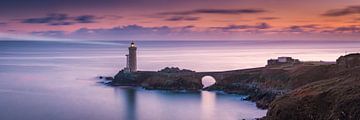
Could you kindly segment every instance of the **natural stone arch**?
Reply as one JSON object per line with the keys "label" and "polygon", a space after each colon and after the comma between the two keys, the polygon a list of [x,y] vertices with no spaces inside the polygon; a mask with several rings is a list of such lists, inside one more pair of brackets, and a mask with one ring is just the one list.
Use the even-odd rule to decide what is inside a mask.
{"label": "natural stone arch", "polygon": [[215,77],[214,77],[210,75],[205,75],[201,77],[201,82],[203,86],[203,88],[205,88],[213,85],[217,82],[216,81]]}

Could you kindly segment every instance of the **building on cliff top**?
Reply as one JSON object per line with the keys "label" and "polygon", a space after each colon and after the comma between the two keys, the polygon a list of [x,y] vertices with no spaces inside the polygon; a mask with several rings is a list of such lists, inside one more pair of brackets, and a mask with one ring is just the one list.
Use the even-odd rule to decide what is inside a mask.
{"label": "building on cliff top", "polygon": [[128,47],[129,53],[130,54],[126,54],[126,66],[123,70],[126,72],[136,72],[137,70],[137,61],[136,52],[137,48],[134,42],[131,42],[130,46]]}
{"label": "building on cliff top", "polygon": [[275,65],[288,64],[293,64],[300,63],[299,59],[294,59],[291,57],[279,57],[276,59],[269,59],[267,62],[267,66],[271,65]]}

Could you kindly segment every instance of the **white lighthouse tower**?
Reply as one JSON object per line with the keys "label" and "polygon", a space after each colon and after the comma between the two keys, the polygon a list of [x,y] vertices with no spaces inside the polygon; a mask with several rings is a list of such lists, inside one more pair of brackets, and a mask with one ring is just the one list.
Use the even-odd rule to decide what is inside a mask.
{"label": "white lighthouse tower", "polygon": [[127,64],[126,68],[127,67],[129,72],[136,72],[137,70],[137,61],[136,52],[137,48],[134,42],[131,42],[130,46],[128,47],[129,53],[127,56],[126,54],[127,58]]}

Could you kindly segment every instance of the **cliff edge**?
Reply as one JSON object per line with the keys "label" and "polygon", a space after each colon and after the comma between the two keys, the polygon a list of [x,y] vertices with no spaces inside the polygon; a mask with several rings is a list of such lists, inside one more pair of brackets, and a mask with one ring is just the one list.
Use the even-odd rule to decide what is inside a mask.
{"label": "cliff edge", "polygon": [[[287,120],[291,119],[300,120],[359,120],[360,118],[360,54],[350,54],[345,56],[341,56],[337,61],[337,64],[330,68],[331,72],[331,77],[329,78],[309,83],[294,90],[274,100],[270,105],[269,110],[265,119],[272,120]],[[327,74],[322,72],[317,72],[317,74]]]}
{"label": "cliff edge", "polygon": [[[354,120],[360,120],[360,53],[356,54],[351,54],[339,57],[335,63],[323,62],[302,62],[294,64],[277,64],[264,67],[238,70],[215,72],[197,72],[189,70],[182,70],[178,68],[168,68],[158,71],[140,71],[132,73],[121,71],[116,75],[110,84],[115,86],[119,85],[134,86],[140,86],[149,89],[180,90],[217,90],[250,96],[246,99],[255,102],[258,108],[269,109],[267,116],[262,119],[271,120],[321,120],[325,119]],[[213,76],[216,80],[216,83],[210,87],[204,88],[201,82],[201,78],[207,75]]]}

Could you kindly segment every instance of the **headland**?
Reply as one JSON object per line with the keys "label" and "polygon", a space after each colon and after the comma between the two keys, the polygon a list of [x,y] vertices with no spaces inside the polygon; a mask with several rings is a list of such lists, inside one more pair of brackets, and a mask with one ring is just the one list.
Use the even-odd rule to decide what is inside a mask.
{"label": "headland", "polygon": [[[246,99],[257,103],[257,107],[264,109],[269,109],[267,116],[261,119],[276,120],[284,120],[293,118],[306,119],[356,119],[360,118],[360,85],[360,54],[356,53],[339,57],[335,62],[300,62],[299,60],[286,57],[280,57],[276,60],[272,59],[268,61],[268,65],[263,67],[227,71],[209,72],[197,72],[190,70],[175,68],[167,68],[157,71],[143,71],[129,72],[122,70],[117,74],[114,77],[108,84],[114,86],[138,86],[147,89],[176,90],[187,90],[191,91],[208,90],[214,90],[250,96]],[[204,89],[200,79],[205,76],[213,76],[217,83]]]}

